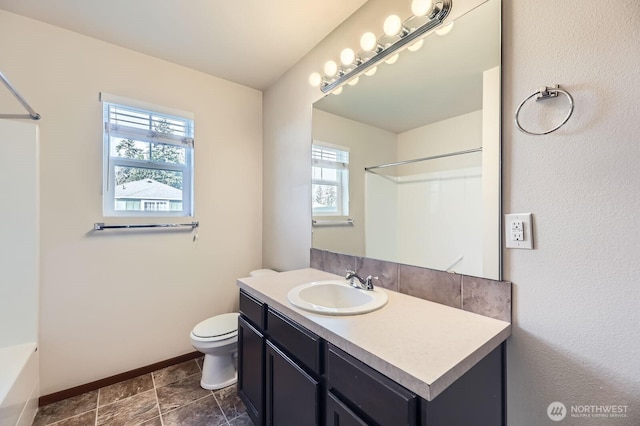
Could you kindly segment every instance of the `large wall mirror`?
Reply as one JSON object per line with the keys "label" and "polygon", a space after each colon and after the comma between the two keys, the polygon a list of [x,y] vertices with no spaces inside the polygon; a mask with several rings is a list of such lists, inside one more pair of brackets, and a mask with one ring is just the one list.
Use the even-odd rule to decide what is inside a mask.
{"label": "large wall mirror", "polygon": [[455,19],[453,25],[427,35],[418,51],[404,50],[394,64],[381,64],[373,76],[361,76],[356,85],[346,86],[340,95],[329,94],[313,105],[313,247],[325,250],[493,279],[501,279],[500,244],[500,92],[501,36],[501,0],[490,0]]}

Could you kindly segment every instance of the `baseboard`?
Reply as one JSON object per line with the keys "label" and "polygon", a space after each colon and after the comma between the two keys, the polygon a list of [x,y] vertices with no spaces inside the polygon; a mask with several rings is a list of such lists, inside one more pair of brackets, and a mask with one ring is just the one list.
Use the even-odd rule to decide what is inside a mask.
{"label": "baseboard", "polygon": [[122,373],[95,381],[64,390],[39,397],[38,403],[40,407],[69,398],[126,380],[177,364],[197,358],[202,355],[200,352],[196,351],[152,364]]}

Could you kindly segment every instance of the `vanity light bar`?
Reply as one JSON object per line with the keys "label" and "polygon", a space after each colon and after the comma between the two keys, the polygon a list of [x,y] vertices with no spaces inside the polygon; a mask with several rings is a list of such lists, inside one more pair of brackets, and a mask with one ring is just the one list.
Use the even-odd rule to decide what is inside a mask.
{"label": "vanity light bar", "polygon": [[[385,41],[390,37],[385,34],[377,39],[377,47],[372,51],[362,51],[355,56],[354,68],[350,69],[348,64],[346,69],[343,67],[338,67],[337,76],[333,77],[324,76],[320,77],[315,72],[310,79],[310,83],[313,79],[313,76],[319,77],[320,88],[323,93],[327,93],[365,72],[398,52],[404,47],[418,41],[426,33],[442,23],[451,10],[452,4],[452,0],[440,0],[435,2],[426,22],[415,28],[411,27],[412,22],[423,17],[413,15],[402,22],[401,30],[397,36],[399,38],[394,42],[386,45]],[[371,55],[368,59],[366,55]],[[414,0],[414,2],[421,0]]]}

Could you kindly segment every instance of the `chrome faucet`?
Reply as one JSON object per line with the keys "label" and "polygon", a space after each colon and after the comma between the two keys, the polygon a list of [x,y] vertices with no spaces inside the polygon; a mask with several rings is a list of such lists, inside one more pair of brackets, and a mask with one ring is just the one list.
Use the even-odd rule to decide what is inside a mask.
{"label": "chrome faucet", "polygon": [[350,285],[356,288],[367,290],[373,290],[374,288],[372,281],[374,279],[380,279],[376,276],[369,275],[365,278],[361,278],[355,271],[350,270],[346,270],[346,274],[345,279],[349,281]]}

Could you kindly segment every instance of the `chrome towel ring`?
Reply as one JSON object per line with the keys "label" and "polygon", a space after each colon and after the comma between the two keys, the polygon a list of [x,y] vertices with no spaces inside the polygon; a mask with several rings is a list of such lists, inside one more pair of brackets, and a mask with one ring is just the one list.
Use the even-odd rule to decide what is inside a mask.
{"label": "chrome towel ring", "polygon": [[[566,91],[559,88],[559,85],[552,88],[544,86],[529,96],[520,103],[515,114],[515,123],[517,127],[521,132],[532,135],[545,135],[555,131],[561,127],[568,121],[572,114],[574,109],[574,104],[572,96]],[[524,129],[519,122],[519,114],[524,104],[533,97],[537,95],[536,101],[548,99],[557,97],[559,93],[563,94],[569,101],[570,108],[568,113],[560,124],[550,130],[542,132],[534,132]]]}

